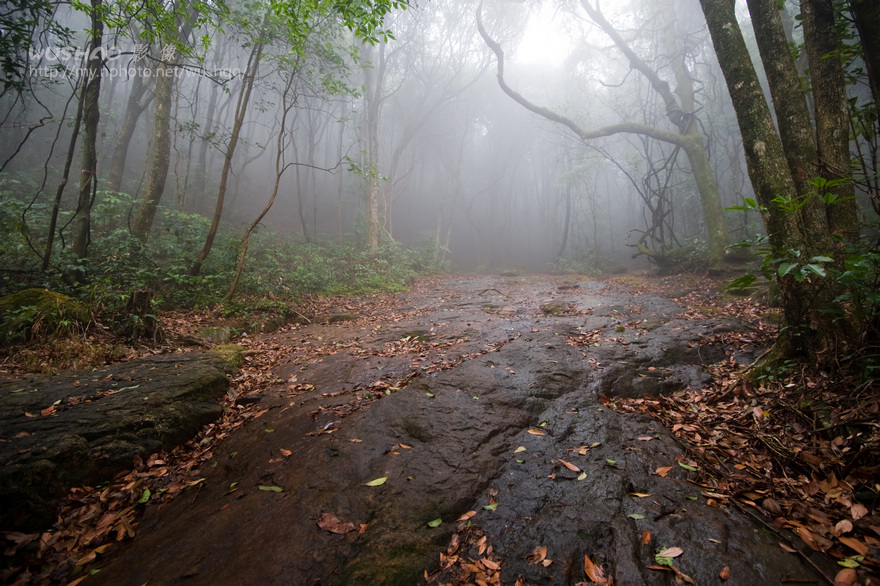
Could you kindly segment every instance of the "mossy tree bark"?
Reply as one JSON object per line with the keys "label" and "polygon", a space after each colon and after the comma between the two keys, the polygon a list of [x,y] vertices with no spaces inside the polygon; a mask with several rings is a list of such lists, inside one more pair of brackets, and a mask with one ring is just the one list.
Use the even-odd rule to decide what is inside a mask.
{"label": "mossy tree bark", "polygon": [[[81,260],[87,259],[91,233],[91,209],[97,181],[97,147],[98,127],[100,119],[99,102],[103,60],[100,53],[103,37],[102,0],[91,0],[91,27],[86,72],[83,89],[83,150],[81,175],[74,227],[72,250],[75,257]],[[86,276],[84,270],[77,270],[73,276],[79,282],[85,281]]]}
{"label": "mossy tree bark", "polygon": [[[807,184],[819,167],[818,154],[802,92],[795,89],[796,72],[773,0],[750,0],[749,5],[757,30],[760,52],[768,75],[780,129],[777,133],[767,101],[752,63],[731,2],[724,0],[700,0],[736,112],[753,187],[761,207],[770,245],[776,255],[790,256],[793,262],[803,264],[815,255],[830,256],[839,262],[844,250],[834,242],[835,215]],[[835,280],[812,275],[798,281],[793,271],[778,277],[786,326],[778,339],[773,358],[796,357],[833,367],[839,350],[853,335],[847,321],[829,313],[830,303],[842,290]],[[832,22],[804,24],[832,28]],[[825,116],[824,111],[817,106],[817,116]],[[829,79],[821,79],[819,83],[836,83]],[[833,205],[855,205],[851,201]],[[813,75],[818,71],[811,60]],[[809,43],[811,33],[805,35]],[[804,204],[791,206],[791,202]]]}

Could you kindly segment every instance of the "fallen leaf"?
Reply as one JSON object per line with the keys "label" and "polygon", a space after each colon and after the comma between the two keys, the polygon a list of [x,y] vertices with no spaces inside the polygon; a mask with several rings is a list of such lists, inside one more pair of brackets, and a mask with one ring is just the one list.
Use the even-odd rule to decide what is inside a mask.
{"label": "fallen leaf", "polygon": [[797,532],[803,541],[812,549],[816,551],[821,551],[817,543],[813,534],[809,530],[804,527],[798,527]]}
{"label": "fallen leaf", "polygon": [[292,452],[293,451],[282,448],[280,448],[280,452],[286,457],[288,457],[292,455]]}
{"label": "fallen leaf", "polygon": [[660,557],[669,558],[674,558],[679,556],[683,554],[683,550],[679,547],[671,547],[664,550],[658,554]]}
{"label": "fallen leaf", "polygon": [[579,468],[575,465],[571,463],[561,459],[558,459],[559,462],[565,466],[565,467],[574,472],[581,472],[580,468]]}
{"label": "fallen leaf", "polygon": [[631,495],[631,496],[639,498],[643,498],[653,496],[649,493],[644,493],[634,492],[629,494]]}
{"label": "fallen leaf", "polygon": [[329,513],[323,513],[319,518],[317,522],[319,527],[329,532],[339,534],[344,534],[355,530],[356,528],[352,522],[344,523],[335,516]]}
{"label": "fallen leaf", "polygon": [[578,482],[584,480],[587,476],[588,475],[584,472],[580,472],[582,473],[577,477]]}
{"label": "fallen leaf", "polygon": [[363,440],[359,439],[350,439],[349,442],[352,443],[362,443]]}
{"label": "fallen leaf", "polygon": [[487,568],[493,571],[496,571],[500,569],[500,564],[486,558],[480,560],[481,563]]}
{"label": "fallen leaf", "polygon": [[868,510],[865,506],[860,503],[855,503],[850,509],[853,520],[858,520],[862,518],[868,514]]}
{"label": "fallen leaf", "polygon": [[690,471],[697,471],[696,467],[685,464],[681,462],[678,462],[678,465],[683,468]]}
{"label": "fallen leaf", "polygon": [[837,573],[834,579],[834,586],[854,586],[858,581],[858,576],[856,570],[853,568],[844,568]]}
{"label": "fallen leaf", "polygon": [[532,553],[528,554],[526,557],[530,564],[536,565],[542,562],[546,559],[547,554],[547,550],[546,546],[536,546]]}
{"label": "fallen leaf", "polygon": [[436,519],[431,521],[427,523],[428,526],[432,528],[436,528],[442,524],[442,518],[438,518]]}
{"label": "fallen leaf", "polygon": [[640,436],[642,437],[638,437],[637,440],[642,441],[650,441],[656,438],[649,436]]}
{"label": "fallen leaf", "polygon": [[858,540],[851,537],[839,537],[840,542],[854,550],[858,553],[863,556],[868,555],[868,548],[865,544]]}
{"label": "fallen leaf", "polygon": [[524,446],[520,446],[513,452],[515,453],[519,453],[527,450],[526,449]]}
{"label": "fallen leaf", "polygon": [[642,532],[641,537],[641,541],[642,545],[649,545],[651,541],[651,532],[646,530]]}
{"label": "fallen leaf", "polygon": [[589,555],[585,555],[584,566],[586,574],[590,581],[597,584],[607,584],[608,581],[601,566],[593,563],[590,559]]}
{"label": "fallen leaf", "polygon": [[671,465],[667,467],[660,467],[655,470],[655,474],[662,477],[666,477],[672,469]]}
{"label": "fallen leaf", "polygon": [[547,434],[545,432],[541,430],[536,428],[532,428],[527,431],[529,434],[542,436]]}
{"label": "fallen leaf", "polygon": [[797,553],[796,549],[782,542],[777,542],[780,547],[780,548],[789,553]]}
{"label": "fallen leaf", "polygon": [[853,530],[853,524],[848,520],[845,519],[840,521],[836,524],[834,528],[833,533],[838,536],[849,532]]}
{"label": "fallen leaf", "polygon": [[408,449],[406,450],[412,449],[412,446],[407,445],[405,444],[399,443],[398,445],[403,449]]}
{"label": "fallen leaf", "polygon": [[626,516],[635,520],[640,520],[645,518],[645,516],[641,514],[634,513],[628,515]]}
{"label": "fallen leaf", "polygon": [[730,577],[730,570],[729,566],[725,566],[721,571],[719,574],[720,579],[727,581]]}
{"label": "fallen leaf", "polygon": [[493,511],[497,508],[498,504],[496,503],[491,503],[493,504],[485,505],[484,504],[483,509]]}
{"label": "fallen leaf", "polygon": [[387,481],[387,477],[382,477],[373,480],[369,482],[365,483],[365,486],[369,486],[373,487],[382,485]]}
{"label": "fallen leaf", "polygon": [[257,487],[262,491],[275,492],[283,492],[283,488],[282,488],[278,486],[269,486],[261,485]]}
{"label": "fallen leaf", "polygon": [[472,510],[471,510],[462,515],[457,521],[464,521],[468,520],[474,516],[476,515],[476,511]]}

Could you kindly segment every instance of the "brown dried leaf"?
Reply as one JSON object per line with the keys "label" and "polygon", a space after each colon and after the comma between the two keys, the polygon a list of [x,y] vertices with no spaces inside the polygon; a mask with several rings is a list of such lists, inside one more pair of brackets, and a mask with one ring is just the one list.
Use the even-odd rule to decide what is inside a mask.
{"label": "brown dried leaf", "polygon": [[834,579],[834,586],[855,586],[858,582],[858,574],[854,568],[844,568],[838,572]]}
{"label": "brown dried leaf", "polygon": [[590,559],[589,555],[585,555],[584,566],[586,574],[590,581],[597,584],[608,584],[608,580],[605,576],[602,567],[593,563]]}
{"label": "brown dried leaf", "polygon": [[528,554],[526,557],[530,564],[536,565],[544,561],[547,555],[547,550],[546,546],[536,546],[532,553]]}
{"label": "brown dried leaf", "polygon": [[719,574],[720,579],[727,581],[730,577],[730,570],[729,566],[725,566],[721,571]]}
{"label": "brown dried leaf", "polygon": [[651,532],[646,530],[642,532],[641,537],[641,541],[642,545],[649,545],[651,541]]}
{"label": "brown dried leaf", "polygon": [[670,558],[674,558],[679,556],[683,554],[683,550],[679,547],[671,547],[664,550],[658,554],[661,557]]}
{"label": "brown dried leaf", "polygon": [[474,516],[476,515],[476,511],[472,510],[471,510],[462,515],[457,521],[466,521],[470,519]]}
{"label": "brown dried leaf", "polygon": [[350,522],[344,523],[337,517],[329,513],[323,513],[319,518],[317,522],[319,527],[329,532],[339,534],[344,534],[355,530],[354,524]]}
{"label": "brown dried leaf", "polygon": [[499,563],[493,561],[487,558],[485,558],[479,561],[488,569],[494,571],[498,571],[501,567]]}
{"label": "brown dried leaf", "polygon": [[801,538],[809,547],[815,551],[821,551],[821,550],[813,534],[809,530],[804,527],[797,527],[797,533]]}
{"label": "brown dried leaf", "polygon": [[581,472],[581,469],[579,468],[575,465],[571,463],[561,459],[558,459],[559,462],[565,466],[565,467],[574,472]]}
{"label": "brown dried leaf", "polygon": [[673,467],[669,466],[667,467],[659,467],[655,470],[655,474],[662,477],[666,477],[668,473],[672,470]]}
{"label": "brown dried leaf", "polygon": [[840,542],[854,550],[859,554],[864,556],[868,555],[869,551],[867,545],[860,541],[854,538],[850,537],[839,537]]}
{"label": "brown dried leaf", "polygon": [[292,451],[284,448],[280,448],[280,452],[286,457],[288,457],[292,455]]}
{"label": "brown dried leaf", "polygon": [[852,516],[853,520],[858,520],[862,518],[868,514],[868,510],[865,506],[860,503],[856,503],[850,508],[850,512]]}
{"label": "brown dried leaf", "polygon": [[833,533],[835,536],[839,536],[845,533],[847,533],[853,530],[853,524],[848,520],[845,519],[838,522],[833,529]]}

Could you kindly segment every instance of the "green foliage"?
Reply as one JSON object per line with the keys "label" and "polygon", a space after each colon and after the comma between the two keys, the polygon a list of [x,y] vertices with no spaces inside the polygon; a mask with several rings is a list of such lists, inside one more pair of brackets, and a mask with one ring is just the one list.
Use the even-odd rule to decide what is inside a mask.
{"label": "green foliage", "polygon": [[[0,190],[0,227],[9,235],[0,242],[1,295],[29,287],[49,288],[88,301],[98,312],[121,313],[131,292],[141,289],[153,291],[155,307],[182,309],[217,305],[224,296],[234,275],[241,244],[240,233],[221,227],[214,250],[207,259],[199,276],[191,276],[190,268],[209,226],[209,220],[198,215],[160,207],[150,239],[146,242],[130,235],[126,220],[134,204],[127,194],[104,191],[99,193],[93,212],[93,229],[89,260],[74,259],[64,248],[56,253],[51,272],[43,273],[40,268],[39,241],[48,224],[48,210],[32,208],[26,216],[28,229],[22,217],[26,205],[7,190]],[[441,252],[429,247],[407,248],[390,241],[373,254],[355,244],[320,245],[296,242],[266,230],[258,230],[251,238],[250,252],[239,288],[244,298],[260,301],[247,304],[253,309],[267,309],[284,314],[287,304],[307,295],[350,295],[374,292],[403,290],[418,276],[446,271]],[[90,279],[88,287],[76,287],[62,277],[75,271],[85,271]]]}

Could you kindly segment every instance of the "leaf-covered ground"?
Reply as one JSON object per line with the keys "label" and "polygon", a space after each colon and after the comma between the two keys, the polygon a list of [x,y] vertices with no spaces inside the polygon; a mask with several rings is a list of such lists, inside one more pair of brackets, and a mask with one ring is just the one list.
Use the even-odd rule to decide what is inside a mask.
{"label": "leaf-covered ground", "polygon": [[[453,398],[436,382],[465,368],[485,368],[509,381],[499,392],[535,384],[564,387],[573,370],[556,372],[559,382],[546,382],[546,361],[562,360],[554,335],[590,378],[589,391],[615,412],[648,414],[687,446],[678,456],[648,465],[669,449],[640,419],[624,425],[646,430],[620,440],[595,441],[603,427],[584,432],[586,406],[548,409],[535,419],[502,431],[486,462],[508,453],[511,478],[524,470],[523,487],[534,481],[536,494],[588,485],[602,475],[636,479],[621,510],[637,536],[637,564],[660,582],[692,580],[686,561],[697,553],[670,541],[675,529],[662,524],[688,515],[681,503],[645,487],[676,476],[694,487],[687,498],[722,513],[735,510],[774,535],[780,551],[791,552],[831,583],[875,585],[880,559],[880,518],[877,514],[879,437],[877,385],[802,368],[748,380],[749,360],[770,343],[776,327],[764,319],[774,313],[754,300],[724,298],[713,280],[663,280],[640,275],[603,284],[615,297],[610,301],[577,281],[424,280],[408,294],[320,300],[300,309],[309,323],[292,324],[274,334],[238,336],[248,358],[224,400],[225,416],[173,452],[153,455],[104,486],[75,488],[61,507],[55,527],[41,534],[7,533],[5,582],[15,584],[87,583],[102,578],[102,562],[129,540],[138,549],[138,534],[147,517],[152,532],[161,531],[164,505],[196,507],[211,499],[214,513],[233,512],[255,492],[284,494],[281,470],[302,465],[292,442],[273,449],[253,485],[231,479],[214,497],[219,471],[236,457],[229,445],[241,445],[246,434],[282,437],[285,412],[303,411],[303,442],[341,442],[346,434],[366,429],[372,406],[394,400],[403,388],[427,401],[468,401],[476,406],[491,400],[491,392],[464,388],[465,373]],[[529,507],[510,506],[493,481],[484,486],[428,517],[419,531],[434,531],[436,557],[423,560],[423,581],[435,584],[609,583],[627,571],[599,537],[582,537],[578,547],[563,548],[565,536],[524,526],[529,542],[513,543],[500,520]],[[308,523],[356,552],[359,542],[386,544],[374,535],[380,520],[348,516],[338,507],[316,513]],[[222,325],[208,313],[162,316],[169,351],[183,350],[201,325]],[[369,446],[383,458],[403,461],[430,444],[421,430],[408,428],[385,446]],[[678,330],[688,339],[682,350],[697,367],[683,370],[661,340]],[[532,338],[541,343],[544,366],[506,363],[502,357],[531,356],[505,346],[528,347]],[[679,308],[672,318],[643,305],[658,295],[674,300]],[[397,480],[384,471],[362,479],[370,490],[383,491]],[[735,567],[723,566],[710,570],[719,579],[744,584]],[[547,457],[529,442],[559,441],[557,451]],[[370,437],[348,437],[346,445],[370,444]],[[195,583],[208,574],[200,568],[189,570]],[[639,466],[647,467],[645,480],[634,476]],[[541,535],[552,535],[558,542],[542,543]]]}

